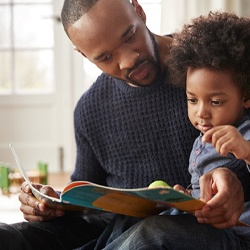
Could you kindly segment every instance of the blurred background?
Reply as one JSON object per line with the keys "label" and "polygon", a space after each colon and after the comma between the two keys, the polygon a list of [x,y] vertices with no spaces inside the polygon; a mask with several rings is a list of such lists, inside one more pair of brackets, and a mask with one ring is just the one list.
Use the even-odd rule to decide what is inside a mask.
{"label": "blurred background", "polygon": [[[75,147],[73,127],[73,111],[77,101],[83,92],[87,90],[100,72],[78,53],[74,51],[71,43],[63,30],[60,20],[60,16],[63,0],[0,0],[0,165],[9,167],[11,171],[17,167],[8,145],[12,142],[21,160],[23,166],[28,170],[38,169],[40,162],[46,163],[48,174],[69,173],[73,171],[75,159]],[[217,10],[235,12],[239,15],[247,17],[250,13],[250,0],[138,0],[146,12],[147,18],[147,25],[152,32],[158,34],[169,34],[181,28],[183,24],[192,18],[207,13],[211,10]],[[61,185],[65,184],[64,180],[60,179]]]}

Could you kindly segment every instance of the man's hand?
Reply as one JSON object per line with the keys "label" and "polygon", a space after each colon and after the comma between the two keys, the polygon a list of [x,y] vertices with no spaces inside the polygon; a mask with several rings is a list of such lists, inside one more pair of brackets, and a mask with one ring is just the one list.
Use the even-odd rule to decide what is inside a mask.
{"label": "man's hand", "polygon": [[195,212],[198,222],[210,224],[218,228],[226,228],[230,227],[235,226],[239,218],[243,211],[244,207],[244,198],[243,189],[241,183],[237,177],[233,172],[226,168],[219,168],[214,170],[203,175],[200,179],[200,199],[208,203],[200,210]]}
{"label": "man's hand", "polygon": [[[64,211],[61,207],[57,208],[50,208],[48,207],[43,203],[37,200],[33,195],[29,186],[27,182],[23,182],[21,186],[21,190],[19,195],[19,199],[21,203],[20,209],[23,213],[23,215],[24,219],[30,222],[35,221],[44,221],[58,217],[64,215]],[[58,195],[51,187],[38,184],[33,184],[34,188],[35,187],[43,193],[48,195],[54,197],[58,198]]]}

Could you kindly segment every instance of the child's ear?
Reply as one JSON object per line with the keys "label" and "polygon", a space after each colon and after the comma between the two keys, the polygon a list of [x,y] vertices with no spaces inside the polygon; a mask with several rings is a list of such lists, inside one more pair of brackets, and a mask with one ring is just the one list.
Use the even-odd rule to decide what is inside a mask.
{"label": "child's ear", "polygon": [[250,97],[246,97],[244,98],[243,107],[246,109],[250,108]]}

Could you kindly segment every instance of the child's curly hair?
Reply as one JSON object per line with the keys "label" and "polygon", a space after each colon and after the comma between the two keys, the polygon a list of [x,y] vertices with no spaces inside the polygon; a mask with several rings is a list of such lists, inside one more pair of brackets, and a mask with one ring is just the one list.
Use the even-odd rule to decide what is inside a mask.
{"label": "child's curly hair", "polygon": [[167,63],[170,73],[170,78],[173,83],[180,86],[185,86],[188,67],[197,68],[209,68],[213,70],[225,71],[229,71],[233,73],[234,80],[239,86],[245,94],[250,92],[250,18],[244,17],[239,17],[233,13],[219,12],[209,12],[208,16],[201,16],[192,20],[191,23],[184,25],[184,26],[180,33],[175,33],[173,36],[173,42],[171,46],[170,55]]}

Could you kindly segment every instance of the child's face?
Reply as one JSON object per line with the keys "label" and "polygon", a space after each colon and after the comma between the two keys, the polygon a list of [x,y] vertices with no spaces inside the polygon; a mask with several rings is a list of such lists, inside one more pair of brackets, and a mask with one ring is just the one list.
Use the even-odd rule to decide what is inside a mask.
{"label": "child's face", "polygon": [[186,89],[188,104],[188,115],[190,120],[194,127],[204,133],[215,126],[222,125],[234,125],[237,121],[243,117],[244,113],[245,104],[243,95],[240,90],[234,82],[231,73],[220,71],[213,71],[209,69],[190,69],[189,67],[187,74]]}

